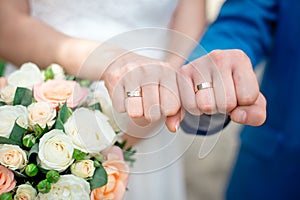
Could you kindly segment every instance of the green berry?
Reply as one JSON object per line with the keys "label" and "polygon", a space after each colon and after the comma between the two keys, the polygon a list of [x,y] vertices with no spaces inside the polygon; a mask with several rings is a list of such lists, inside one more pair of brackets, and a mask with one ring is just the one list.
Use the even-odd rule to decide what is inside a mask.
{"label": "green berry", "polygon": [[37,165],[36,165],[32,163],[30,164],[25,167],[25,171],[26,175],[28,175],[30,177],[36,176],[37,175],[39,170],[38,169]]}
{"label": "green berry", "polygon": [[22,140],[22,142],[24,146],[30,148],[36,143],[36,139],[34,135],[32,134],[27,134],[29,135],[25,135]]}
{"label": "green berry", "polygon": [[47,180],[43,180],[39,182],[37,186],[38,191],[41,193],[48,193],[51,189],[51,183]]}
{"label": "green berry", "polygon": [[53,183],[55,183],[59,180],[60,176],[59,172],[58,172],[54,170],[49,170],[51,171],[48,171],[46,175],[46,180],[47,178],[48,182]]}
{"label": "green berry", "polygon": [[94,167],[100,167],[101,165],[101,164],[98,160],[94,160]]}
{"label": "green berry", "polygon": [[45,70],[44,74],[46,82],[47,80],[55,78],[54,77],[54,73],[51,67],[49,67]]}
{"label": "green berry", "polygon": [[34,130],[34,134],[35,132],[36,137],[40,138],[43,132],[43,129],[37,124],[35,124],[33,128]]}

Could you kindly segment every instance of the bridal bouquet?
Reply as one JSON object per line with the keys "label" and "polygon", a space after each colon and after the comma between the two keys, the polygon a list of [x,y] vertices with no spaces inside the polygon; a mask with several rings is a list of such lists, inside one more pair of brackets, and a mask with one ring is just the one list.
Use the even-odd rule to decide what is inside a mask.
{"label": "bridal bouquet", "polygon": [[20,200],[47,199],[55,200],[60,199],[85,200],[90,199],[94,200],[101,199],[122,199],[126,189],[129,169],[125,160],[130,158],[135,153],[131,149],[123,150],[124,144],[118,143],[118,128],[112,116],[111,102],[103,84],[99,82],[91,83],[85,80],[79,80],[72,76],[65,75],[62,68],[56,64],[50,65],[43,73],[34,63],[26,63],[18,70],[9,75],[7,79],[1,78],[0,91],[0,200],[7,200],[11,199]]}

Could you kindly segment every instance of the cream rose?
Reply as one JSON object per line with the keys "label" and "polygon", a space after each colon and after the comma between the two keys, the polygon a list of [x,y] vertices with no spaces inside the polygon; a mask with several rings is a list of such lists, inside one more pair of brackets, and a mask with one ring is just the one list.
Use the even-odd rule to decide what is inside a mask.
{"label": "cream rose", "polygon": [[18,146],[16,145],[2,144],[4,145],[0,145],[0,164],[12,170],[17,170],[15,169],[23,170],[27,163],[28,162],[26,153]]}
{"label": "cream rose", "polygon": [[89,199],[90,188],[88,182],[86,181],[82,178],[72,175],[62,175],[57,183],[52,183],[50,192],[49,192],[45,194],[39,193],[38,195],[38,199],[41,200],[89,200],[90,198]]}
{"label": "cream rose", "polygon": [[1,88],[0,95],[1,100],[2,100],[7,104],[12,104],[12,102],[13,102],[16,90],[16,87],[9,85],[5,86],[2,90]]}
{"label": "cream rose", "polygon": [[14,175],[12,171],[11,171],[5,167],[0,165],[0,196],[2,193],[9,192],[14,188],[16,184],[16,180],[14,179]]}
{"label": "cream rose", "polygon": [[115,132],[121,131],[117,124],[114,117],[113,110],[112,102],[107,89],[105,86],[103,81],[96,81],[98,82],[94,82],[90,87],[91,91],[89,99],[89,105],[92,105],[96,103],[100,103],[102,110],[103,114],[105,114],[109,119],[109,121],[111,125]]}
{"label": "cream rose", "polygon": [[39,161],[40,166],[44,168],[44,169],[53,170],[58,170],[56,171],[61,172],[66,169],[73,163],[74,159],[72,158],[74,149],[73,146],[71,139],[64,133],[60,130],[54,129],[44,135],[43,136],[40,140],[39,147],[39,151],[38,155]]}
{"label": "cream rose", "polygon": [[116,135],[114,131],[108,121],[108,118],[98,110],[94,111],[90,110],[86,108],[80,108],[75,110],[72,115],[67,121],[64,125],[66,134],[71,137],[75,148],[79,149],[84,152],[93,153],[98,153],[103,150],[112,145],[116,139]]}
{"label": "cream rose", "polygon": [[16,122],[22,127],[27,128],[28,124],[28,120],[27,116],[28,116],[26,107],[19,105],[15,106],[1,106],[0,109],[0,136],[6,137],[8,138],[9,137],[15,123]]}
{"label": "cream rose", "polygon": [[79,177],[84,178],[88,178],[93,176],[95,171],[94,162],[91,160],[81,160],[83,161],[78,161],[71,165],[71,173]]}
{"label": "cream rose", "polygon": [[65,74],[63,69],[60,65],[56,64],[51,64],[50,66],[52,70],[54,75],[54,79],[60,80],[65,79]]}
{"label": "cream rose", "polygon": [[91,192],[91,200],[101,200],[105,199],[122,200],[126,191],[127,181],[128,183],[129,168],[125,162],[124,161],[123,154],[122,150],[118,147],[114,146],[105,152],[107,159],[103,164],[108,176],[108,181],[106,185],[102,187],[95,189]]}
{"label": "cream rose", "polygon": [[43,77],[41,72],[37,65],[34,64],[29,62],[22,65],[20,69],[14,72],[9,75],[7,80],[9,85],[16,87],[24,87],[30,89],[32,89],[35,84],[43,82]]}
{"label": "cream rose", "polygon": [[85,100],[87,96],[87,89],[80,86],[77,82],[73,81],[61,80],[49,80],[46,82],[35,85],[34,90],[34,98],[39,102],[45,102],[54,107],[58,106],[58,104],[62,104],[66,102],[68,107],[73,108],[77,106]]}
{"label": "cream rose", "polygon": [[28,106],[27,111],[28,109],[28,121],[30,126],[32,127],[36,124],[37,124],[43,128],[45,128],[47,124],[50,128],[54,123],[55,122],[54,118],[56,117],[56,110],[54,109],[48,104],[44,102],[38,102],[36,103],[32,103],[32,104]]}
{"label": "cream rose", "polygon": [[14,200],[36,200],[37,193],[36,191],[31,185],[27,184],[21,184],[23,185],[19,185],[16,191],[16,193],[14,197]]}

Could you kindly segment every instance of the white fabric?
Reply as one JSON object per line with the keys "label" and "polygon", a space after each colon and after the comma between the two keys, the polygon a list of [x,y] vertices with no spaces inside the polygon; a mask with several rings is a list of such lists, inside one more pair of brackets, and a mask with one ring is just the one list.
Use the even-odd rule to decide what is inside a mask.
{"label": "white fabric", "polygon": [[[56,29],[68,35],[76,37],[104,41],[124,32],[138,28],[153,27],[158,27],[167,28],[170,22],[171,17],[177,3],[177,0],[160,0],[158,1],[148,0],[55,0],[30,0],[31,15],[50,25]],[[180,139],[177,134],[168,133],[164,126],[156,135],[139,144],[136,148],[138,152],[137,161],[132,169],[133,174],[130,175],[130,179],[126,196],[126,200],[165,200],[169,199],[176,200],[185,200],[185,195],[184,180],[182,172],[182,164],[179,158],[182,152],[180,145]]]}

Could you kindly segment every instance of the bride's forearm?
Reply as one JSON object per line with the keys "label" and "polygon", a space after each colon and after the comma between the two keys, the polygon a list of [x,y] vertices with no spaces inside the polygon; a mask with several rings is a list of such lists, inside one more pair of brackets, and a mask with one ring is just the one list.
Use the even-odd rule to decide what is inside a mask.
{"label": "bride's forearm", "polygon": [[168,50],[174,53],[167,54],[166,61],[170,62],[176,68],[180,67],[184,63],[202,35],[205,29],[207,23],[206,16],[206,5],[205,0],[180,0],[174,13],[172,19],[170,26],[169,25],[170,29],[176,31],[174,32],[171,31],[168,43]]}
{"label": "bride's forearm", "polygon": [[[30,16],[29,5],[27,0],[1,0],[0,5],[0,57],[7,61],[19,66],[25,62],[34,62],[43,69],[52,63],[57,63],[64,67],[64,68],[67,73],[94,80],[98,80],[113,59],[122,53],[122,49],[96,41],[82,39],[70,37],[54,29],[48,25]],[[86,62],[90,55],[97,48],[96,62]]]}

